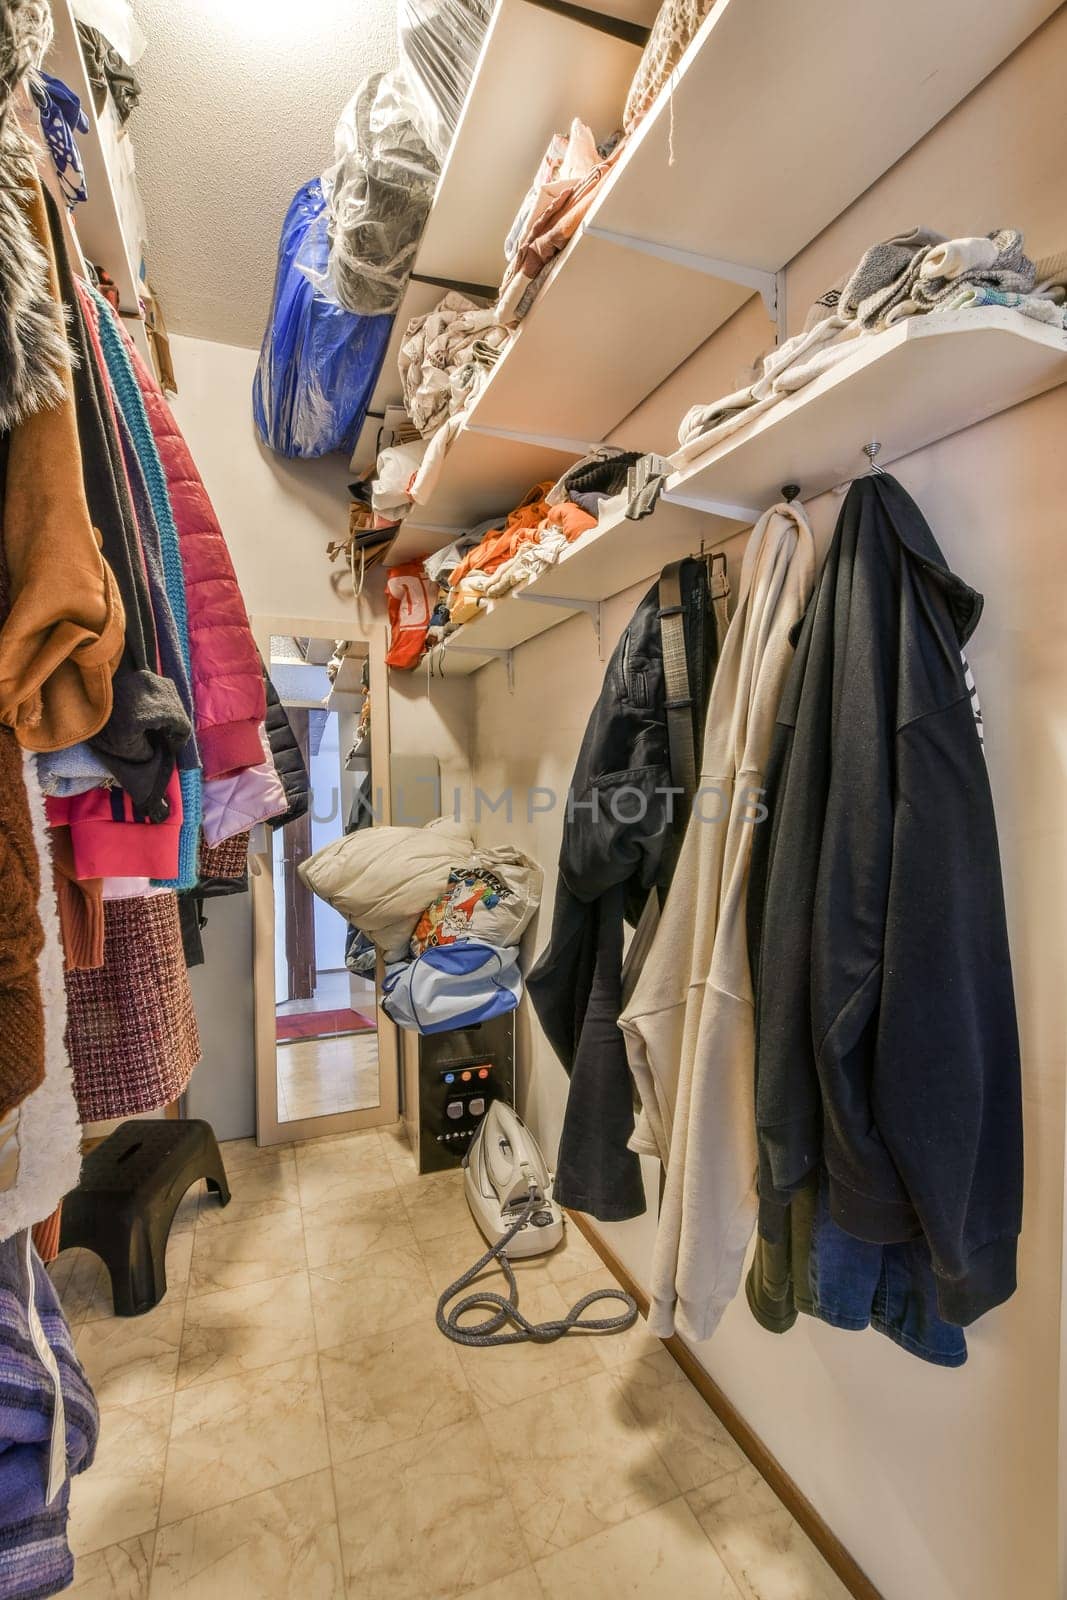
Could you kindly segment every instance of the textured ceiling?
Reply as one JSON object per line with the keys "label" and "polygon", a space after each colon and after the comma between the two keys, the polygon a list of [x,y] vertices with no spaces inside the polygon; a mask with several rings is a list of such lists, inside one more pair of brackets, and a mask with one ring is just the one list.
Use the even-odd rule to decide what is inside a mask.
{"label": "textured ceiling", "polygon": [[134,10],[149,43],[136,69],[145,93],[130,122],[147,219],[149,275],[172,331],[254,348],[260,344],[269,308],[281,220],[296,189],[332,162],[333,129],[343,106],[365,74],[389,68],[395,60],[396,0],[134,0]]}

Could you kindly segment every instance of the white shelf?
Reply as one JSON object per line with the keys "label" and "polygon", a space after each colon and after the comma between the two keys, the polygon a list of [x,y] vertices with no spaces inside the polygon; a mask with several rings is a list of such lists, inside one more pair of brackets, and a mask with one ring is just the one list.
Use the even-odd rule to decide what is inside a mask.
{"label": "white shelf", "polygon": [[641,54],[641,47],[524,0],[497,0],[419,248],[416,269],[420,274],[472,284],[498,285],[504,268],[504,241],[553,132],[565,133],[576,115],[602,140],[619,127],[626,95]]}
{"label": "white shelf", "polygon": [[753,289],[698,272],[662,258],[624,249],[586,232],[560,257],[512,342],[494,368],[470,416],[477,426],[532,435],[552,433],[591,443],[600,442],[750,297]]}
{"label": "white shelf", "polygon": [[345,770],[351,772],[368,770],[371,758],[371,741],[369,732],[352,747],[345,759]]}
{"label": "white shelf", "polygon": [[[651,577],[670,561],[723,542],[779,499],[782,484],[796,482],[807,500],[866,470],[862,445],[876,438],[882,445],[878,464],[887,465],[1067,381],[1067,334],[999,307],[915,317],[859,343],[848,359],[674,474],[652,517],[632,524],[621,515],[588,531],[526,589],[529,594],[598,601]],[[507,598],[496,601],[491,611],[460,630],[444,647],[445,671],[466,674],[478,670],[494,657],[463,656],[448,661],[449,642],[507,649],[555,626],[572,612]],[[701,510],[670,498],[730,502],[749,513],[742,521]]]}
{"label": "white shelf", "polygon": [[399,349],[409,322],[415,317],[430,311],[440,300],[444,292],[439,286],[409,281],[395,319],[378,378],[369,403],[367,418],[352,459],[353,467],[359,470],[372,464],[375,456],[377,435],[386,406],[404,403],[398,365]]}
{"label": "white shelf", "polygon": [[396,358],[409,320],[432,310],[447,291],[443,284],[418,281],[428,277],[496,291],[505,267],[504,241],[553,132],[565,133],[576,114],[602,139],[618,127],[629,84],[641,53],[639,46],[524,0],[498,0],[418,249],[413,277],[405,290],[353,462],[359,470],[372,463],[380,415],[387,404],[403,402]]}
{"label": "white shelf", "polygon": [[556,480],[578,453],[484,435],[467,427],[458,434],[446,458],[438,488],[426,505],[414,507],[390,548],[389,564],[419,558],[447,545],[458,533],[499,512],[502,521],[536,482]]}
{"label": "white shelf", "polygon": [[860,342],[848,359],[679,470],[668,482],[668,493],[710,501],[723,494],[761,511],[778,497],[782,483],[797,482],[806,500],[865,470],[862,446],[872,439],[882,443],[878,461],[882,467],[1067,381],[1067,333],[1039,324],[1009,309],[983,308],[915,317]]}
{"label": "white shelf", "polygon": [[343,660],[334,679],[332,688],[334,692],[362,694],[363,672],[366,657],[348,655]]}
{"label": "white shelf", "polygon": [[138,271],[134,255],[124,234],[118,197],[108,163],[106,141],[95,108],[94,99],[69,0],[53,0],[54,39],[47,58],[47,68],[77,94],[90,124],[88,133],[78,136],[88,198],[76,207],[73,221],[85,258],[106,269],[117,285],[121,311],[143,354],[148,354],[140,308]]}
{"label": "white shelf", "polygon": [[477,618],[457,629],[445,643],[445,650],[454,645],[491,649],[512,649],[574,615],[573,608],[536,603],[522,598],[533,586],[524,585],[495,600],[490,600]]}
{"label": "white shelf", "polygon": [[[624,165],[596,209],[598,227],[772,272],[784,265],[899,159],[1058,8],[1054,0],[1015,0],[982,9],[978,28],[973,0],[899,0],[890,8],[848,0],[718,0],[679,69],[672,97],[666,90],[630,145]],[[673,110],[673,164],[669,160]]]}
{"label": "white shelf", "polygon": [[527,437],[563,434],[593,443],[604,438],[760,286],[774,299],[774,275],[923,136],[1056,9],[1055,0],[1008,0],[974,26],[973,0],[898,0],[889,28],[878,9],[852,0],[718,0],[674,76],[632,138],[575,239],[560,257],[512,346],[501,359],[471,415],[472,424]]}

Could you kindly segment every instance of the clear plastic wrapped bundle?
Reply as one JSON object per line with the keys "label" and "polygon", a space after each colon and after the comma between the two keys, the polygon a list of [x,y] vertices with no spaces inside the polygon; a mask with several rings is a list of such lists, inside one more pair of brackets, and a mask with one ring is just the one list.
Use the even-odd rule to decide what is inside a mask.
{"label": "clear plastic wrapped bundle", "polygon": [[335,165],[322,177],[323,189],[328,198],[330,239],[329,274],[333,292],[340,304],[358,315],[393,314],[399,307],[436,186],[439,163],[418,132],[402,69],[367,78],[345,108],[335,134]]}
{"label": "clear plastic wrapped bundle", "polygon": [[492,0],[398,0],[399,51],[414,109],[413,118],[425,143],[442,164],[451,142],[492,11]]}
{"label": "clear plastic wrapped bundle", "polygon": [[346,106],[335,132],[335,163],[322,177],[330,218],[329,290],[340,304],[356,314],[375,315],[397,311],[403,295],[446,152],[449,148],[478,55],[490,12],[488,0],[398,0],[400,64],[392,73],[367,77]]}

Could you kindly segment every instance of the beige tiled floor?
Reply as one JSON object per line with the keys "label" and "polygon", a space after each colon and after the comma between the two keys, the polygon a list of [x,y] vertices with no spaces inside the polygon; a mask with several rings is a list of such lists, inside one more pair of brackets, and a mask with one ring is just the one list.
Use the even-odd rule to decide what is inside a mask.
{"label": "beige tiled floor", "polygon": [[[434,1327],[435,1296],[482,1252],[457,1176],[418,1180],[393,1129],[262,1151],[246,1141],[223,1147],[234,1196],[228,1209],[193,1191],[178,1212],[168,1254],[169,1295],[154,1312],[133,1320],[113,1318],[102,1268],[85,1252],[66,1252],[52,1269],[103,1412],[98,1461],[74,1484],[70,1538],[78,1560],[73,1594],[97,1600],[565,1600],[848,1600],[844,1588],[642,1324],[623,1336],[483,1350],[454,1347]],[[574,1228],[558,1253],[519,1266],[526,1314],[550,1318],[610,1277]]]}
{"label": "beige tiled floor", "polygon": [[372,1108],[380,1103],[377,1032],[366,1032],[280,1043],[277,1048],[277,1075],[279,1120],[284,1123],[311,1117]]}

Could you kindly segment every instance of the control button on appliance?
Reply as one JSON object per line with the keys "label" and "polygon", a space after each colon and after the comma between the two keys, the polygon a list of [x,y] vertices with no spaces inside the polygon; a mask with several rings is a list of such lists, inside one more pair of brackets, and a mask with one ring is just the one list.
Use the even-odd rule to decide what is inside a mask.
{"label": "control button on appliance", "polygon": [[458,1100],[454,1100],[446,1103],[446,1115],[453,1120],[459,1120],[464,1115],[464,1106],[462,1101]]}
{"label": "control button on appliance", "polygon": [[486,1108],[486,1100],[482,1097],[477,1097],[471,1099],[468,1103],[468,1110],[471,1115],[477,1117],[484,1115]]}

